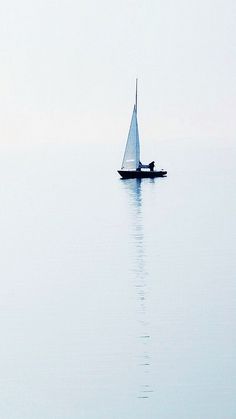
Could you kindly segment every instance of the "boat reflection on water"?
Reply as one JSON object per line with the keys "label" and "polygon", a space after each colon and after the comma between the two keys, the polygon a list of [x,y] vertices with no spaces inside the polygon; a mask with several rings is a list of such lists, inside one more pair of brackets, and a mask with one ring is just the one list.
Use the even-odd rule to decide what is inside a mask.
{"label": "boat reflection on water", "polygon": [[132,221],[131,230],[132,242],[134,246],[132,273],[133,281],[137,303],[137,318],[138,326],[137,345],[138,361],[140,381],[138,384],[138,393],[137,397],[143,399],[147,399],[153,391],[150,384],[151,362],[150,343],[151,339],[150,330],[150,324],[148,318],[148,296],[149,290],[148,288],[149,276],[146,264],[145,244],[144,231],[142,208],[142,187],[147,183],[154,183],[155,179],[131,179],[125,180],[121,180],[122,185],[128,194],[129,200],[129,206],[131,210],[131,217]]}

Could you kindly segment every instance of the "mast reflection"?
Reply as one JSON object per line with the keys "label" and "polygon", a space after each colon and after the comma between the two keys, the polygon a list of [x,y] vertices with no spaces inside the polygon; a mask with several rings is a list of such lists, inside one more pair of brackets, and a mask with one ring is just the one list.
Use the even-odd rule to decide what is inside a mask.
{"label": "mast reflection", "polygon": [[129,199],[129,206],[131,210],[132,220],[131,230],[132,240],[135,249],[134,256],[134,261],[132,270],[132,274],[137,303],[137,311],[138,333],[137,339],[139,348],[138,349],[138,364],[140,371],[140,381],[138,385],[138,398],[147,399],[153,391],[150,385],[149,380],[151,368],[150,341],[151,339],[150,331],[150,326],[148,318],[148,283],[149,275],[146,266],[145,241],[142,208],[142,185],[151,181],[148,179],[128,179],[121,181],[124,188],[127,191]]}

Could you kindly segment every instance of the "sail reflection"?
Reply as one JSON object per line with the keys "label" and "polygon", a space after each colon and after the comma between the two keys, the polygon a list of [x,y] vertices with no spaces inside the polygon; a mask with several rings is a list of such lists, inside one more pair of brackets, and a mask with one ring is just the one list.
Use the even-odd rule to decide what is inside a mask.
{"label": "sail reflection", "polygon": [[150,325],[148,317],[148,283],[149,275],[146,266],[145,240],[144,233],[142,199],[142,185],[154,180],[152,179],[129,179],[127,180],[122,180],[121,182],[129,197],[129,207],[131,211],[131,217],[132,221],[131,230],[132,241],[134,246],[134,250],[132,274],[137,302],[137,311],[138,333],[137,339],[138,343],[138,363],[140,374],[140,381],[138,385],[138,393],[137,397],[147,399],[153,391],[149,383],[149,379],[151,368],[150,341],[151,340],[150,329]]}

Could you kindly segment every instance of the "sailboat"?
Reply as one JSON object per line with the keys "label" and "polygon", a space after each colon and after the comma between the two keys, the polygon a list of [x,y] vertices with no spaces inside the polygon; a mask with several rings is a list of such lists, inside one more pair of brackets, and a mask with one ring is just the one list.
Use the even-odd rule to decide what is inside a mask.
{"label": "sailboat", "polygon": [[167,171],[162,170],[158,171],[154,170],[154,161],[149,164],[142,164],[140,160],[140,147],[138,126],[137,115],[137,93],[138,81],[136,78],[136,85],[135,102],[132,115],[128,136],[121,168],[118,172],[121,176],[121,177],[126,179],[133,178],[148,178],[163,177],[167,175]]}

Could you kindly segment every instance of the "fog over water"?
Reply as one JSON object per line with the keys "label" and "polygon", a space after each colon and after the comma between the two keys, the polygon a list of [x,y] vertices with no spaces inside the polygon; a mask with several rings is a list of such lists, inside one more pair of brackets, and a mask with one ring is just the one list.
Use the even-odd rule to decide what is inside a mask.
{"label": "fog over water", "polygon": [[[235,419],[236,369],[235,349],[236,291],[235,287],[236,203],[235,187],[236,73],[235,41],[236,37],[236,5],[235,0],[90,0],[9,0],[1,3],[0,24],[0,254],[0,419]],[[134,101],[136,77],[138,81],[138,115],[142,163],[156,161],[157,167],[168,171],[167,178],[151,180],[121,180],[116,170],[120,168]]]}
{"label": "fog over water", "polygon": [[208,140],[198,143],[185,140],[156,142],[155,156],[146,148],[146,154],[160,162],[160,167],[168,170],[168,178],[149,180],[121,180],[116,172],[122,159],[123,147],[105,147],[103,143],[92,149],[84,145],[45,145],[21,148],[2,147],[0,161],[1,183],[0,187],[1,207],[0,327],[1,333],[0,361],[1,367],[0,387],[1,391],[0,415],[6,419],[59,418],[83,418],[87,419],[114,418],[209,419],[235,418],[235,383],[235,259],[234,254],[236,234],[235,215],[236,206],[234,166],[236,151],[233,143]]}

